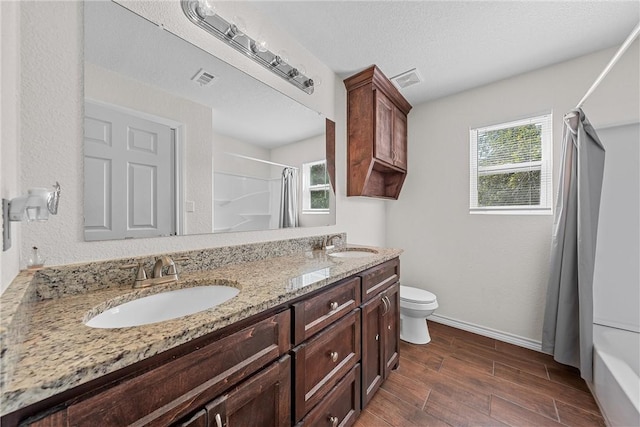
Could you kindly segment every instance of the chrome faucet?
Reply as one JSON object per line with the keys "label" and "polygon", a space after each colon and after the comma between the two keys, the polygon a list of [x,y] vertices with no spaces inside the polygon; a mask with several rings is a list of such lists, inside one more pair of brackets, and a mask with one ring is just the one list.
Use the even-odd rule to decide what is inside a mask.
{"label": "chrome faucet", "polygon": [[[177,283],[178,277],[177,269],[173,260],[167,256],[161,256],[155,262],[152,273],[152,277],[147,276],[143,263],[131,264],[124,265],[120,267],[121,269],[136,268],[137,266],[136,277],[133,288],[143,288],[158,284]],[[181,261],[189,258],[184,257],[176,258],[176,261]]]}

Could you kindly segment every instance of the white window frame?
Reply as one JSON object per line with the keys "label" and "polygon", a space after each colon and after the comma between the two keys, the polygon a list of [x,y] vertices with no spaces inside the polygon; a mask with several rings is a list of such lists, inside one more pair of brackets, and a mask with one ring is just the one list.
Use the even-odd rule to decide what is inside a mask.
{"label": "white window frame", "polygon": [[[470,214],[509,214],[548,215],[552,214],[552,112],[533,117],[484,127],[470,129]],[[484,167],[478,168],[478,151],[477,146],[479,133],[533,124],[541,123],[541,149],[542,159],[538,161]],[[540,189],[540,205],[507,206],[478,206],[478,177],[484,174],[509,173],[533,170],[539,169],[541,182]]]}
{"label": "white window frame", "polygon": [[326,209],[318,209],[311,208],[311,191],[320,190],[326,190],[330,192],[330,183],[328,180],[326,184],[312,185],[310,183],[310,172],[312,167],[319,164],[324,164],[326,169],[326,160],[321,160],[302,164],[302,175],[303,176],[302,183],[303,186],[302,191],[302,214],[330,214],[330,206]]}

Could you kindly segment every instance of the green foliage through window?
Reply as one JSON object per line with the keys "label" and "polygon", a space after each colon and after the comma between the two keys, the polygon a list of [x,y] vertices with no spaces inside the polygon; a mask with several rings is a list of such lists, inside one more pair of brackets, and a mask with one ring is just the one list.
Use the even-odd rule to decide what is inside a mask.
{"label": "green foliage through window", "polygon": [[303,198],[303,209],[310,211],[328,211],[330,207],[330,187],[327,169],[325,161],[321,161],[304,164],[303,169],[305,175],[304,179]]}
{"label": "green foliage through window", "polygon": [[550,156],[550,143],[544,144],[545,137],[550,139],[551,116],[547,115],[525,120],[471,131],[472,156],[471,167],[471,208],[537,207],[550,208],[550,174],[546,159]]}

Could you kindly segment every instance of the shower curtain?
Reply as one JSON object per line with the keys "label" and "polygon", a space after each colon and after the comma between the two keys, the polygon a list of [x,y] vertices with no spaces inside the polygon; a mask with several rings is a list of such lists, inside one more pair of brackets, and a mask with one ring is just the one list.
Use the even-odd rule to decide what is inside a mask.
{"label": "shower curtain", "polygon": [[579,368],[583,378],[592,382],[593,277],[597,231],[605,152],[598,136],[581,109],[577,109],[564,116],[562,165],[554,220],[549,279],[543,329],[542,350],[553,355],[556,361]]}
{"label": "shower curtain", "polygon": [[281,201],[279,223],[279,228],[298,227],[298,221],[297,176],[297,170],[294,168],[284,168],[282,172]]}

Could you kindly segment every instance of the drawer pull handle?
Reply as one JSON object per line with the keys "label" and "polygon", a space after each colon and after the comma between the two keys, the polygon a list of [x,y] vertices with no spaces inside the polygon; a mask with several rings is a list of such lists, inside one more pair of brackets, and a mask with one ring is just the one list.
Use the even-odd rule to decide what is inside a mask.
{"label": "drawer pull handle", "polygon": [[376,334],[375,339],[377,341],[379,341],[379,334]]}
{"label": "drawer pull handle", "polygon": [[219,413],[216,413],[215,418],[216,423],[216,427],[223,427],[221,416]]}
{"label": "drawer pull handle", "polygon": [[339,356],[338,352],[332,351],[329,356],[333,362],[337,362]]}
{"label": "drawer pull handle", "polygon": [[338,421],[339,421],[338,417],[332,416],[331,417],[330,415],[329,420],[331,423],[332,427],[336,427],[338,425]]}
{"label": "drawer pull handle", "polygon": [[388,324],[388,330],[391,330],[392,329],[390,324],[389,326]]}
{"label": "drawer pull handle", "polygon": [[330,303],[330,310],[333,311],[337,309],[339,305],[338,302],[335,301]]}

